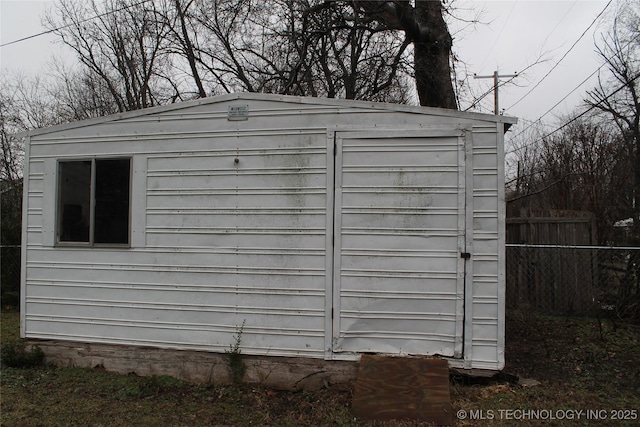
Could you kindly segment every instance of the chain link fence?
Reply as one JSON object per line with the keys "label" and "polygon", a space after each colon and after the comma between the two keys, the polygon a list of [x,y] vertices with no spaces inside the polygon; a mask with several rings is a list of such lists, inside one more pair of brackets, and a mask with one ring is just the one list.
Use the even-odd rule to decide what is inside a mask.
{"label": "chain link fence", "polygon": [[14,307],[19,307],[20,301],[20,286],[21,264],[21,246],[15,245],[2,245],[0,248],[0,297],[2,306],[5,307],[9,306]]}
{"label": "chain link fence", "polygon": [[507,244],[506,251],[507,288],[506,293],[507,309],[520,309],[542,314],[601,316],[605,315],[631,321],[640,321],[640,248],[630,247],[570,246]]}

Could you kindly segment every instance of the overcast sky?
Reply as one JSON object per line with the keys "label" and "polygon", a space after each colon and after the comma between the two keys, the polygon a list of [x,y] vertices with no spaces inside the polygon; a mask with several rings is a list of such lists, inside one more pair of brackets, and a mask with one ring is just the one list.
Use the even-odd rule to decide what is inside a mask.
{"label": "overcast sky", "polygon": [[[492,1],[478,1],[458,0],[456,4],[463,9],[473,9],[473,11],[459,11],[458,14],[469,17],[477,11],[483,11],[481,19],[484,23],[460,32],[456,28],[462,23],[451,25],[455,32],[454,48],[460,60],[464,62],[470,74],[491,75],[497,70],[502,74],[520,73],[541,58],[547,60],[528,69],[524,75],[501,87],[499,91],[501,109],[506,109],[505,114],[530,121],[535,120],[547,113],[543,120],[553,122],[555,117],[576,108],[584,97],[585,91],[594,85],[595,76],[577,90],[551,112],[546,112],[566,96],[601,65],[594,51],[594,37],[606,28],[603,23],[597,23],[577,42],[580,37],[607,5],[608,0]],[[54,56],[69,62],[73,62],[73,54],[51,35],[45,35],[0,48],[0,70],[11,73],[21,72],[30,75],[47,72],[47,63]],[[46,8],[53,5],[55,1],[0,0],[0,43],[6,43],[42,32],[41,18]],[[489,79],[471,80],[476,95],[490,89],[493,82]],[[493,94],[489,94],[480,106],[482,112],[493,112]],[[612,13],[618,0],[613,0],[604,15]],[[537,84],[535,89],[525,97]]]}

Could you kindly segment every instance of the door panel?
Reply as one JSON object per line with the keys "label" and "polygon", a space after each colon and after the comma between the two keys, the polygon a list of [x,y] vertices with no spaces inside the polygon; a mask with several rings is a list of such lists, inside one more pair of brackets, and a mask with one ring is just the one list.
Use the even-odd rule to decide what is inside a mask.
{"label": "door panel", "polygon": [[454,357],[462,354],[462,336],[464,281],[464,263],[459,254],[465,251],[465,154],[463,133],[454,129],[436,135],[426,131],[410,134],[395,132],[340,132],[336,134],[334,280],[333,351],[417,354],[435,354]]}

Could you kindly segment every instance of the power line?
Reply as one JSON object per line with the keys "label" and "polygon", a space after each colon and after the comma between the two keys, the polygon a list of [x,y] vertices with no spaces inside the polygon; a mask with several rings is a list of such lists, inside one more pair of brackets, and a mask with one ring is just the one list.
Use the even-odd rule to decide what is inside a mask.
{"label": "power line", "polygon": [[[614,95],[619,92],[626,87],[631,83],[640,78],[640,74],[638,74],[628,82],[622,85],[614,91],[605,97],[595,104],[593,104],[583,112],[573,118],[559,127],[554,130],[531,142],[515,148],[505,153],[505,155],[510,154],[537,143],[562,130],[567,127],[574,122],[578,120],[593,110],[598,107],[598,105],[607,100]],[[523,131],[516,135],[516,137],[520,135]],[[532,125],[528,126],[531,127]]]}
{"label": "power line", "polygon": [[474,79],[479,79],[492,78],[494,82],[493,88],[494,96],[494,114],[497,115],[499,114],[499,95],[498,91],[499,87],[499,78],[503,77],[514,78],[518,76],[518,73],[507,75],[499,75],[497,70],[490,76],[479,76],[474,73]]}
{"label": "power line", "polygon": [[[517,72],[515,76],[512,77],[505,81],[500,81],[498,84],[499,87],[505,86],[507,84],[511,83],[513,80],[522,75],[528,70],[538,64],[538,62],[533,63],[527,66],[521,71]],[[495,86],[491,86],[491,88],[486,91],[481,95],[475,99],[471,105],[462,111],[468,111],[474,108],[487,96],[493,92]]]}
{"label": "power line", "polygon": [[68,26],[66,26],[58,28],[49,30],[18,39],[13,41],[0,44],[0,48],[28,40],[34,38],[48,34],[60,29],[66,28]]}
{"label": "power line", "polygon": [[[561,103],[567,99],[570,95],[583,85],[606,65],[608,65],[606,62],[601,65],[581,82],[559,101],[555,104],[537,119],[534,121],[530,122],[530,124],[521,131],[512,137],[511,140],[516,138],[525,132],[530,128],[537,123],[554,109]],[[630,39],[622,49],[626,49],[630,44],[634,42],[634,39]],[[639,76],[631,80],[633,81],[640,76]]]}
{"label": "power line", "polygon": [[532,122],[526,127],[521,131],[518,134],[514,135],[512,139],[515,138],[525,132],[530,128],[536,123],[540,121],[548,114],[552,111],[578,89],[588,81],[592,77],[603,68],[605,64],[603,64],[595,70],[561,99],[544,113],[536,120]]}
{"label": "power line", "polygon": [[[477,107],[482,100],[494,91],[496,85],[493,85],[486,91],[473,101],[472,105],[461,111],[468,111]],[[520,76],[519,72],[512,77],[505,81],[498,81],[498,87],[502,87],[514,80],[516,78]]]}
{"label": "power line", "polygon": [[490,56],[490,55],[493,51],[506,27],[509,22],[509,20],[517,4],[517,2],[513,2],[511,9],[508,14],[501,29],[488,52],[485,54],[485,58],[481,65],[477,68],[481,69],[483,68],[487,60]]}
{"label": "power line", "polygon": [[550,75],[567,56],[575,47],[582,39],[598,20],[613,1],[614,0],[609,0],[609,1],[598,15],[594,19],[584,32],[580,36],[573,44],[569,49],[560,59],[543,77],[540,81],[523,96],[517,101],[513,104],[507,108],[507,110],[512,108],[518,104],[539,87],[542,82]]}
{"label": "power line", "polygon": [[[544,41],[543,40],[542,46],[544,46],[549,38],[555,31],[565,19],[577,4],[578,0],[575,0],[571,6],[565,13],[562,17],[556,24],[554,28],[547,34],[547,36]],[[524,69],[526,69],[530,68],[538,64],[538,60],[536,62],[529,66]]]}
{"label": "power line", "polygon": [[52,29],[35,34],[15,40],[8,42],[0,44],[0,48],[25,41],[31,39],[55,32],[64,29],[96,19],[129,9],[130,8],[138,6],[153,0],[142,0],[140,2],[124,6],[118,9],[111,10],[85,19]]}
{"label": "power line", "polygon": [[571,6],[565,13],[555,26],[549,33],[543,42],[543,47],[546,42],[547,42],[549,38],[555,31],[574,8],[578,2],[578,0],[574,0],[573,4]]}

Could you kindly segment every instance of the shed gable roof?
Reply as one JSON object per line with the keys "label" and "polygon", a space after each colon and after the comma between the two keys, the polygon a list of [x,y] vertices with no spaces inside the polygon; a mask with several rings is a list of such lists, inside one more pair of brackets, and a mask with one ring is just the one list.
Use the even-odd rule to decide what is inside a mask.
{"label": "shed gable roof", "polygon": [[517,122],[516,118],[504,116],[465,112],[448,109],[366,101],[284,95],[257,93],[240,92],[215,96],[177,103],[131,111],[90,119],[27,131],[23,136],[36,136],[65,130],[130,119],[138,117],[190,109],[199,106],[220,104],[232,101],[265,101],[298,104],[302,106],[318,106],[356,108],[368,109],[447,117],[458,117],[462,119],[499,123],[504,123],[505,132]]}

